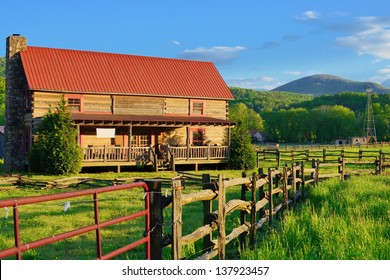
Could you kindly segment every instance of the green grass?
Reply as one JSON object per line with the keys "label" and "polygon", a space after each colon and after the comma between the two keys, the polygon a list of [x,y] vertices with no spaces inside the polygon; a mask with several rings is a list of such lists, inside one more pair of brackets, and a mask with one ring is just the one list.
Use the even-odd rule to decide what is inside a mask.
{"label": "green grass", "polygon": [[[317,188],[313,189],[310,199],[303,205],[301,210],[286,213],[271,235],[261,234],[256,251],[243,251],[239,256],[237,242],[230,242],[226,256],[230,259],[240,258],[245,259],[389,259],[390,233],[389,226],[390,177],[371,176],[369,177],[354,177],[349,181],[341,183],[337,180],[323,181]],[[64,213],[63,208],[65,201],[58,201],[20,207],[22,243],[50,236],[93,223],[93,205],[89,196],[70,200],[71,208]],[[80,236],[29,251],[23,254],[23,259],[96,259],[95,232]],[[126,212],[135,212],[143,208],[143,191],[128,190],[117,193],[109,193],[101,196],[99,205],[101,221],[122,215]],[[109,252],[138,239],[142,236],[144,223],[143,218],[133,221],[103,229],[103,253]],[[179,174],[172,172],[130,172],[132,173],[79,174],[83,177],[111,180],[117,178],[159,178],[163,180],[162,193],[171,192],[169,180]],[[75,188],[42,190],[25,187],[0,192],[0,199],[40,195],[50,193],[67,192],[79,189],[107,186],[101,183],[88,182]],[[184,193],[201,190],[201,175],[208,172],[214,179],[219,174],[224,174],[228,178],[241,177],[241,171],[223,170],[206,170],[202,171],[182,173],[187,176]],[[183,206],[183,236],[202,225],[202,202]],[[12,210],[9,208],[9,217],[5,218],[5,209],[0,209],[0,250],[14,246],[13,241],[13,231]],[[117,259],[144,259],[143,246],[121,255]],[[201,247],[201,241],[183,249],[184,255],[191,259],[198,254]],[[171,207],[164,209],[164,234],[171,233]],[[227,220],[227,232],[239,225],[238,211]],[[239,198],[239,188],[232,188],[227,195],[228,199]],[[32,179],[51,180],[60,177],[31,175]],[[170,259],[170,248],[163,249],[164,259]]]}
{"label": "green grass", "polygon": [[[93,224],[94,220],[92,196],[21,206],[19,207],[21,243],[26,243],[59,234],[71,230]],[[23,259],[96,259],[95,232],[83,235],[28,251],[22,254]],[[112,192],[99,195],[99,219],[103,221],[142,210],[144,206],[143,189],[134,189],[117,192]],[[103,244],[103,254],[107,253],[141,238],[144,232],[144,218],[138,219],[106,228],[102,230]],[[89,188],[102,187],[101,182],[93,183],[80,184],[77,188],[39,190],[35,188],[25,187],[9,190],[0,191],[0,199],[6,199],[33,196],[71,191]],[[135,172],[137,173],[105,174],[80,174],[92,178],[111,180],[117,178],[158,178],[163,179],[162,192],[170,194],[171,190],[169,179],[177,176],[179,173],[169,172],[154,173]],[[229,178],[241,177],[241,171],[226,171],[206,170],[197,172],[186,172],[185,193],[196,191],[202,189],[201,178],[203,173],[208,173],[214,178],[219,174],[224,174]],[[13,213],[9,206],[7,219],[5,215],[7,209],[0,209],[0,250],[14,247],[13,232]],[[198,217],[203,205],[199,202],[185,207],[182,214],[185,219],[183,227],[183,234],[188,234],[201,225],[203,219]],[[138,248],[118,256],[118,259],[145,259],[143,245]],[[164,210],[164,234],[171,233],[171,208],[169,207]],[[55,176],[30,175],[33,179],[42,180],[51,180],[60,178]],[[185,254],[192,255],[197,248],[191,246],[185,249]],[[170,259],[170,249],[165,249],[163,258]],[[64,205],[68,200],[71,206],[69,210],[64,212]]]}
{"label": "green grass", "polygon": [[255,251],[243,250],[242,259],[314,260],[354,260],[358,259],[369,260],[390,260],[390,203],[390,177],[380,176],[364,176],[362,177],[354,177],[348,181],[341,183],[337,180],[328,180],[321,183],[317,188],[313,189],[309,200],[297,211],[288,212],[284,217],[277,228],[273,230],[271,234],[265,236]]}

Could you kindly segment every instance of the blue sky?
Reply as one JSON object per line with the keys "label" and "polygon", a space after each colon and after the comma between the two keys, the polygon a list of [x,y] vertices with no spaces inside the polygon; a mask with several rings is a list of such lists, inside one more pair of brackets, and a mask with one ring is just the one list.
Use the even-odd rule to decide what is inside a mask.
{"label": "blue sky", "polygon": [[9,35],[17,33],[27,37],[28,45],[164,57],[213,61],[227,84],[246,88],[271,89],[295,79],[314,74],[330,74],[357,81],[382,82],[390,77],[390,2],[382,0],[242,0],[238,1],[228,0],[180,0],[146,0],[142,1],[122,0],[101,1],[73,0],[60,1],[48,0],[20,0],[3,2],[0,20],[0,35],[3,39],[3,47],[0,51],[0,56],[5,56],[5,40]]}

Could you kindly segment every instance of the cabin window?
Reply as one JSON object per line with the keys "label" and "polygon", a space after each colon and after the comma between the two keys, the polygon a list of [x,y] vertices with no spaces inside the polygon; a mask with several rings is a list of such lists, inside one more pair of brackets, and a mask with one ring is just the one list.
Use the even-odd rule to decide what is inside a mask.
{"label": "cabin window", "polygon": [[81,111],[81,98],[68,98],[68,108],[70,111],[74,111],[79,112]]}
{"label": "cabin window", "polygon": [[145,147],[149,146],[149,142],[148,135],[132,135],[131,140],[131,145],[137,147]]}
{"label": "cabin window", "polygon": [[205,115],[205,109],[204,102],[202,101],[192,101],[191,104],[191,115]]}
{"label": "cabin window", "polygon": [[205,144],[205,130],[206,129],[202,128],[191,129],[191,144],[195,146],[201,146]]}

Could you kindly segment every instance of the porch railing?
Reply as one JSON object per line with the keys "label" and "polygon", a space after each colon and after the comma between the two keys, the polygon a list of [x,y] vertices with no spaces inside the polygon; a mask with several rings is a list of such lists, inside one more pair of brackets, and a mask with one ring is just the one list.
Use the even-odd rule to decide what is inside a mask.
{"label": "porch railing", "polygon": [[[150,151],[151,147],[133,147],[101,146],[92,146],[90,147],[83,147],[83,160],[88,162],[92,161],[105,162],[123,162],[127,161],[134,162],[149,162],[151,159]],[[229,146],[194,146],[188,147],[184,146],[182,147],[168,147],[175,160],[202,159],[210,160],[213,159],[224,159],[229,158]]]}
{"label": "porch railing", "polygon": [[223,159],[229,157],[229,146],[193,146],[191,147],[169,147],[173,155],[175,160],[192,159],[209,159],[207,160],[216,159]]}
{"label": "porch railing", "polygon": [[149,147],[130,147],[132,148],[127,147],[107,146],[93,146],[89,147],[82,147],[83,153],[83,161],[102,161],[104,162],[109,161],[113,162],[128,161],[132,161],[134,162],[139,161],[145,162],[149,161]]}

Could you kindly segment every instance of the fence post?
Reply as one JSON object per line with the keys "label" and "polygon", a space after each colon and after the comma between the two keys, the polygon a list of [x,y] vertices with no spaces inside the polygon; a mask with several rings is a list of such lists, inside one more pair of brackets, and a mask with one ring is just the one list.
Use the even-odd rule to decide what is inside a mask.
{"label": "fence post", "polygon": [[304,202],[305,200],[305,166],[304,162],[301,162],[301,173],[302,179],[301,177],[302,181],[301,194],[301,201]]}
{"label": "fence post", "polygon": [[226,205],[226,192],[224,184],[224,175],[218,175],[218,252],[220,261],[225,259],[226,234],[225,230],[226,214],[225,203]]}
{"label": "fence post", "polygon": [[251,182],[252,180],[251,187],[251,219],[250,238],[250,247],[253,248],[254,248],[256,233],[256,185],[257,177],[256,173],[253,173],[252,175]]}
{"label": "fence post", "polygon": [[295,198],[297,191],[297,165],[298,164],[294,163],[292,165],[292,179],[293,195],[293,205],[295,208],[296,200],[296,196]]}
{"label": "fence post", "polygon": [[313,165],[314,163],[313,167],[315,168],[314,176],[315,174],[314,181],[315,186],[317,186],[319,181],[319,169],[320,169],[319,167],[320,165],[318,160],[314,161],[313,159]]}
{"label": "fence post", "polygon": [[379,175],[381,175],[385,173],[384,160],[385,162],[385,154],[381,151],[383,150],[379,150]]}
{"label": "fence post", "polygon": [[345,177],[345,162],[344,158],[340,157],[339,160],[339,164],[338,169],[340,176],[341,181],[344,181]]}
{"label": "fence post", "polygon": [[316,174],[318,170],[317,171],[316,163],[315,159],[312,159],[312,163],[311,165],[312,169],[316,170],[313,172],[311,172],[311,179],[313,179],[314,186],[315,185],[317,185],[317,179],[316,181],[317,175],[318,174]]}
{"label": "fence post", "polygon": [[282,184],[283,196],[282,201],[283,205],[283,209],[287,209],[288,207],[288,177],[288,169],[289,168],[285,167],[283,169],[283,186]]}
{"label": "fence post", "polygon": [[277,167],[281,166],[280,165],[281,157],[281,153],[279,149],[277,149],[276,154],[277,163]]}
{"label": "fence post", "polygon": [[323,148],[323,163],[326,163],[326,148]]}
{"label": "fence post", "polygon": [[[203,213],[204,215],[203,220],[203,224],[205,225],[209,223],[209,216],[211,212],[212,214],[212,201],[210,200],[205,200],[207,201],[203,201]],[[210,189],[211,187],[211,179],[209,174],[202,174],[202,182],[203,186],[202,188],[203,190]],[[205,251],[209,249],[213,244],[211,240],[212,240],[212,234],[209,234],[203,237],[203,250]]]}
{"label": "fence post", "polygon": [[268,190],[269,208],[269,227],[272,228],[273,218],[273,198],[272,196],[273,184],[272,170],[270,167],[268,170],[268,183],[269,181]]}
{"label": "fence post", "polygon": [[[241,200],[246,201],[246,197],[247,185],[243,184],[242,183],[241,190]],[[239,240],[240,248],[243,249],[245,244],[245,239],[246,233],[244,233],[239,236]],[[247,212],[245,211],[241,211],[240,214],[240,223],[241,225],[245,224],[246,220],[246,216]],[[246,178],[246,173],[244,170],[242,173],[242,178]]]}
{"label": "fence post", "polygon": [[162,229],[163,221],[163,212],[161,192],[161,184],[162,184],[161,180],[155,179],[149,179],[144,181],[147,185],[150,193],[150,233],[151,255],[151,260],[162,260],[162,241],[163,227]]}
{"label": "fence post", "polygon": [[[261,184],[261,186],[259,188],[259,201],[261,201],[264,197],[265,199],[264,185],[265,184]],[[261,168],[258,170],[259,178],[265,178],[267,175],[263,173],[263,168]],[[265,214],[265,209],[264,207],[259,210],[259,217],[261,220]]]}
{"label": "fence post", "polygon": [[173,196],[172,207],[173,211],[172,216],[172,238],[173,236],[172,245],[172,249],[171,251],[173,260],[180,260],[182,257],[182,202],[181,204],[182,190],[183,189],[180,178],[172,181]]}

